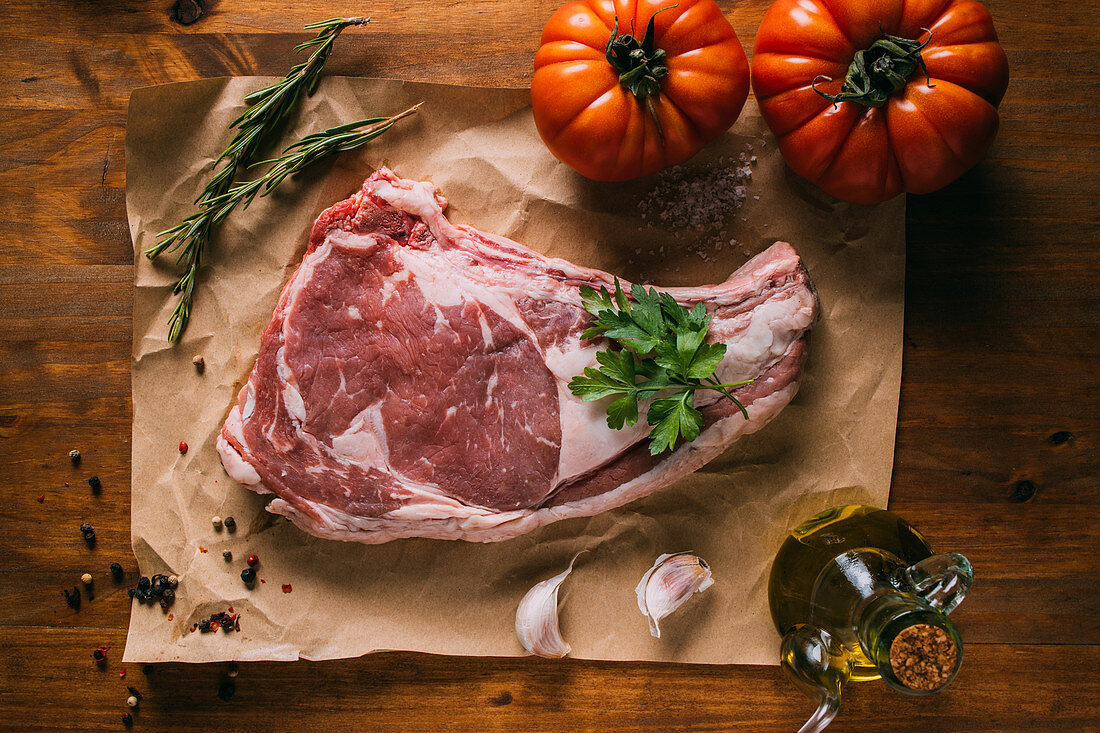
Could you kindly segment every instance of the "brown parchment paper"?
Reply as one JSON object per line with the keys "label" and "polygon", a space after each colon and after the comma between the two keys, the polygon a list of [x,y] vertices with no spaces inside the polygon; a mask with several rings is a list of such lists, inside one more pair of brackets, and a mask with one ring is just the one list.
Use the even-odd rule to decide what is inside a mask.
{"label": "brown parchment paper", "polygon": [[[125,661],[196,661],[351,657],[378,650],[415,650],[441,654],[510,656],[524,653],[514,636],[514,608],[532,584],[561,571],[578,551],[585,549],[563,590],[560,616],[563,633],[578,658],[706,663],[776,663],[778,638],[769,621],[766,593],[769,564],[786,532],[802,518],[837,503],[887,504],[901,369],[904,247],[903,198],[869,209],[834,202],[788,173],[752,101],[731,131],[686,165],[691,170],[727,165],[743,151],[758,156],[745,203],[721,227],[721,243],[702,257],[691,246],[715,233],[669,231],[642,221],[638,204],[659,182],[653,177],[624,184],[591,183],[556,161],[542,145],[533,126],[526,89],[472,88],[356,78],[327,78],[287,128],[282,144],[313,130],[426,102],[422,110],[365,148],[318,166],[228,219],[209,248],[189,329],[178,347],[165,342],[175,269],[171,255],[154,264],[141,255],[160,231],[188,215],[247,93],[273,80],[237,77],[139,89],[131,96],[126,137],[128,219],[135,250],[132,543],[142,574],[175,573],[181,578],[171,616],[155,606],[133,604]],[[265,500],[227,478],[215,452],[215,439],[235,394],[251,370],[261,332],[287,277],[300,260],[311,224],[321,210],[349,195],[381,163],[403,177],[432,180],[450,201],[450,218],[513,238],[541,252],[662,286],[720,282],[742,262],[780,238],[795,244],[820,292],[822,310],[800,394],[775,421],[693,475],[650,497],[596,517],[559,522],[508,542],[487,545],[415,539],[370,546],[316,539],[264,510]],[[659,553],[693,550],[711,563],[716,584],[662,624],[662,639],[652,639],[636,604],[634,586]],[[239,633],[191,633],[191,624],[230,605],[241,614]],[[239,578],[245,557],[258,554],[260,582],[248,591]],[[214,515],[237,519],[236,533],[212,528]],[[190,360],[203,354],[206,372],[199,375]],[[176,448],[182,439],[191,447],[184,456]]]}

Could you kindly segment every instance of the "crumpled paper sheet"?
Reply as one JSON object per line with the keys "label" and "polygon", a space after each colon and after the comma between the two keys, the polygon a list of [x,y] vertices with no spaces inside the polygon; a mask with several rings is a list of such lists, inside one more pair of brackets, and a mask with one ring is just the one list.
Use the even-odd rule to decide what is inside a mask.
{"label": "crumpled paper sheet", "polygon": [[[533,584],[561,571],[578,551],[586,549],[563,588],[562,631],[577,658],[705,663],[777,663],[778,639],[769,618],[766,596],[769,564],[788,530],[803,518],[832,505],[856,502],[887,505],[901,371],[904,249],[904,200],[867,209],[834,202],[788,172],[752,101],[732,130],[684,166],[690,172],[729,165],[742,151],[758,156],[745,203],[718,232],[667,231],[642,219],[637,205],[660,181],[654,177],[623,184],[591,183],[556,161],[536,136],[526,89],[473,88],[358,78],[327,78],[286,129],[280,147],[310,131],[426,102],[421,111],[361,150],[321,164],[229,218],[210,246],[189,329],[177,347],[165,341],[177,268],[169,255],[152,264],[141,254],[162,230],[188,215],[247,93],[273,80],[237,77],[138,89],[131,97],[127,127],[127,208],[136,261],[132,376],[133,396],[132,543],[142,574],[176,573],[181,579],[171,611],[134,603],[124,659],[129,662],[340,658],[381,650],[414,650],[441,654],[506,656],[523,654],[513,630],[515,606]],[[414,539],[373,546],[318,540],[264,510],[265,500],[226,477],[215,451],[215,437],[239,388],[252,368],[258,341],[284,283],[301,258],[311,224],[321,210],[349,195],[381,163],[407,178],[432,180],[450,201],[450,218],[516,239],[538,251],[661,286],[719,282],[749,257],[779,239],[794,243],[820,292],[822,310],[800,394],[775,421],[698,472],[648,498],[595,517],[560,522],[507,542],[488,545]],[[716,584],[664,622],[662,639],[653,639],[636,604],[634,586],[659,553],[693,550],[712,564]],[[240,614],[241,632],[192,633],[192,624],[230,606]],[[260,557],[256,587],[247,590],[238,575],[250,553]],[[237,532],[213,529],[214,516],[236,518]],[[718,242],[703,258],[692,249],[707,237]],[[206,360],[203,375],[191,363],[196,353]]]}

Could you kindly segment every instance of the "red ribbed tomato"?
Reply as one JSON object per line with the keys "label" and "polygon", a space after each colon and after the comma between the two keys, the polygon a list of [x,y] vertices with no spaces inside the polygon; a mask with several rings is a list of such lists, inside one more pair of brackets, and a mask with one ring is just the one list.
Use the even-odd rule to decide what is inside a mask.
{"label": "red ribbed tomato", "polygon": [[556,157],[590,179],[616,181],[647,175],[688,159],[734,123],[747,97],[749,82],[747,58],[734,31],[713,0],[575,0],[562,6],[546,23],[537,55],[531,93],[534,118],[539,134]]}
{"label": "red ribbed tomato", "polygon": [[902,192],[927,193],[947,185],[979,161],[991,145],[998,127],[997,109],[1008,84],[1008,65],[987,9],[973,0],[777,0],[766,13],[755,40],[752,80],[761,111],[779,142],[780,149],[790,168],[836,198],[865,205],[886,200]]}

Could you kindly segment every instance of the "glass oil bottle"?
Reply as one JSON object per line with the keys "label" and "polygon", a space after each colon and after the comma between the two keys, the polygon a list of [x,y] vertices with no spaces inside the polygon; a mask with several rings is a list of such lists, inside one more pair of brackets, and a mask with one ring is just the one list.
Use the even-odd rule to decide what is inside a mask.
{"label": "glass oil bottle", "polygon": [[773,564],[769,582],[769,601],[772,618],[783,639],[780,648],[781,664],[796,684],[817,703],[817,709],[799,733],[818,733],[832,721],[839,708],[841,688],[847,681],[884,680],[890,687],[912,696],[933,693],[948,686],[962,664],[962,641],[947,615],[964,599],[972,580],[971,564],[958,553],[935,554],[923,536],[900,517],[887,511],[858,504],[829,509],[805,521],[789,533]]}

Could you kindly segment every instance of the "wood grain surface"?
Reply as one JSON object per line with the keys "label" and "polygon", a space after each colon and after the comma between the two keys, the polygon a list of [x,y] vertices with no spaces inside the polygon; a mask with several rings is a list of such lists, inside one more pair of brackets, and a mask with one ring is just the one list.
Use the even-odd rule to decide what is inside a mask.
{"label": "wood grain surface", "polygon": [[[347,662],[242,664],[231,703],[216,697],[226,665],[160,665],[147,677],[138,665],[119,664],[130,607],[124,589],[137,578],[129,546],[130,377],[132,249],[125,220],[123,143],[127,97],[138,86],[231,74],[284,74],[305,23],[339,15],[372,14],[371,26],[340,39],[328,72],[483,85],[526,86],[542,23],[558,0],[381,3],[226,0],[200,3],[204,15],[188,27],[173,21],[173,0],[8,0],[0,9],[0,511],[0,729],[121,729],[128,684],[144,693],[133,728],[154,730],[367,730],[394,731],[710,730],[793,731],[812,707],[774,667],[716,667],[441,657],[389,652]],[[1100,81],[1093,52],[1100,5],[1059,0],[988,0],[1013,72],[997,141],[983,163],[937,194],[909,198],[904,368],[891,507],[925,531],[936,547],[968,554],[978,574],[972,594],[954,615],[967,646],[963,671],[947,692],[927,698],[903,698],[879,684],[851,685],[833,731],[1100,730],[1100,450],[1098,444],[1100,325]],[[767,2],[721,3],[748,50]],[[73,612],[61,596],[86,570],[95,576],[95,599]],[[89,550],[76,529],[83,520],[95,524],[99,542]],[[89,655],[99,644],[110,646],[108,663],[99,669]],[[114,583],[106,568],[114,560],[127,569],[126,583]],[[93,474],[103,481],[98,496],[86,484]],[[67,458],[74,447],[85,456],[77,468]]]}

